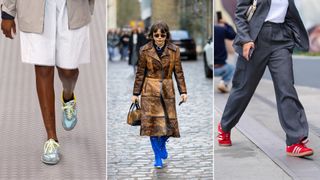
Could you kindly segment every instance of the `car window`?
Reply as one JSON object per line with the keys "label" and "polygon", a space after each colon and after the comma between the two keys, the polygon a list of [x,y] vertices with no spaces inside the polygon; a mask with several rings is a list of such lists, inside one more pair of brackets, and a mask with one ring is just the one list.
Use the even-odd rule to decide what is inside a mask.
{"label": "car window", "polygon": [[174,40],[179,40],[190,39],[189,35],[187,31],[173,31],[169,32],[171,33],[171,39]]}

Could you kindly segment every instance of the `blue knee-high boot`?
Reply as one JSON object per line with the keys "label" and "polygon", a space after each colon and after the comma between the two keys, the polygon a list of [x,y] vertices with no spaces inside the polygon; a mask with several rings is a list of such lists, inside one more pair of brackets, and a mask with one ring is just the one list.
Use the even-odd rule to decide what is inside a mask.
{"label": "blue knee-high boot", "polygon": [[153,136],[151,136],[150,139],[153,151],[154,151],[155,157],[155,161],[154,166],[157,168],[162,168],[163,166],[161,156],[161,152],[159,140],[159,137]]}
{"label": "blue knee-high boot", "polygon": [[168,153],[166,147],[166,143],[169,138],[168,136],[161,136],[160,138],[160,142],[161,156],[162,159],[167,159],[168,155]]}

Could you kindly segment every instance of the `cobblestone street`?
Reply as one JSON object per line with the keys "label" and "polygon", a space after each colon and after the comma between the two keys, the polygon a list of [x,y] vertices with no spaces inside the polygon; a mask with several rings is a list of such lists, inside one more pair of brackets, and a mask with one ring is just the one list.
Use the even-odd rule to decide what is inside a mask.
{"label": "cobblestone street", "polygon": [[[107,148],[107,169],[108,179],[208,179],[213,179],[213,148],[212,115],[213,106],[212,97],[213,93],[212,86],[213,86],[212,79],[206,79],[204,75],[203,60],[199,59],[196,61],[182,61],[188,93],[188,101],[180,106],[177,105],[177,109],[181,138],[170,138],[167,146],[169,155],[167,160],[164,160],[164,169],[154,169],[153,162],[154,157],[149,138],[139,136],[140,127],[132,127],[126,124],[126,117],[131,103],[130,101],[134,81],[133,68],[125,62],[109,62],[107,73],[107,114],[108,120],[107,133],[108,137]],[[176,95],[180,95],[179,94],[175,85]],[[177,96],[177,103],[181,99]]]}

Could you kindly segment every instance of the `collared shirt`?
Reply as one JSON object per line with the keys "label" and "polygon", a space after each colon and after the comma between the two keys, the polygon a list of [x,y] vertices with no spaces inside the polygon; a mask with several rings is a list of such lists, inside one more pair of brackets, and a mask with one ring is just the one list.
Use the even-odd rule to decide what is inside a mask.
{"label": "collared shirt", "polygon": [[161,59],[161,57],[163,53],[166,46],[166,42],[163,47],[159,48],[157,46],[154,41],[153,44],[153,45],[156,51],[159,58]]}
{"label": "collared shirt", "polygon": [[267,21],[277,23],[283,23],[285,20],[286,15],[289,3],[288,0],[271,0],[271,6],[266,19],[265,18],[265,22]]}

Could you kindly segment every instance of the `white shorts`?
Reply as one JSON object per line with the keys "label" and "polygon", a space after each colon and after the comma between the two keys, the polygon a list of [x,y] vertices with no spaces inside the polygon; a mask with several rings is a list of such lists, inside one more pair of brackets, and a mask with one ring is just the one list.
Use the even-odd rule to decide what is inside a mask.
{"label": "white shorts", "polygon": [[89,25],[80,28],[75,30],[69,30],[68,25],[68,17],[66,0],[46,0],[45,10],[44,29],[42,34],[20,32],[21,48],[21,54],[22,62],[38,65],[51,66],[57,66],[66,69],[74,69],[78,68],[79,64],[90,62],[90,48]]}

